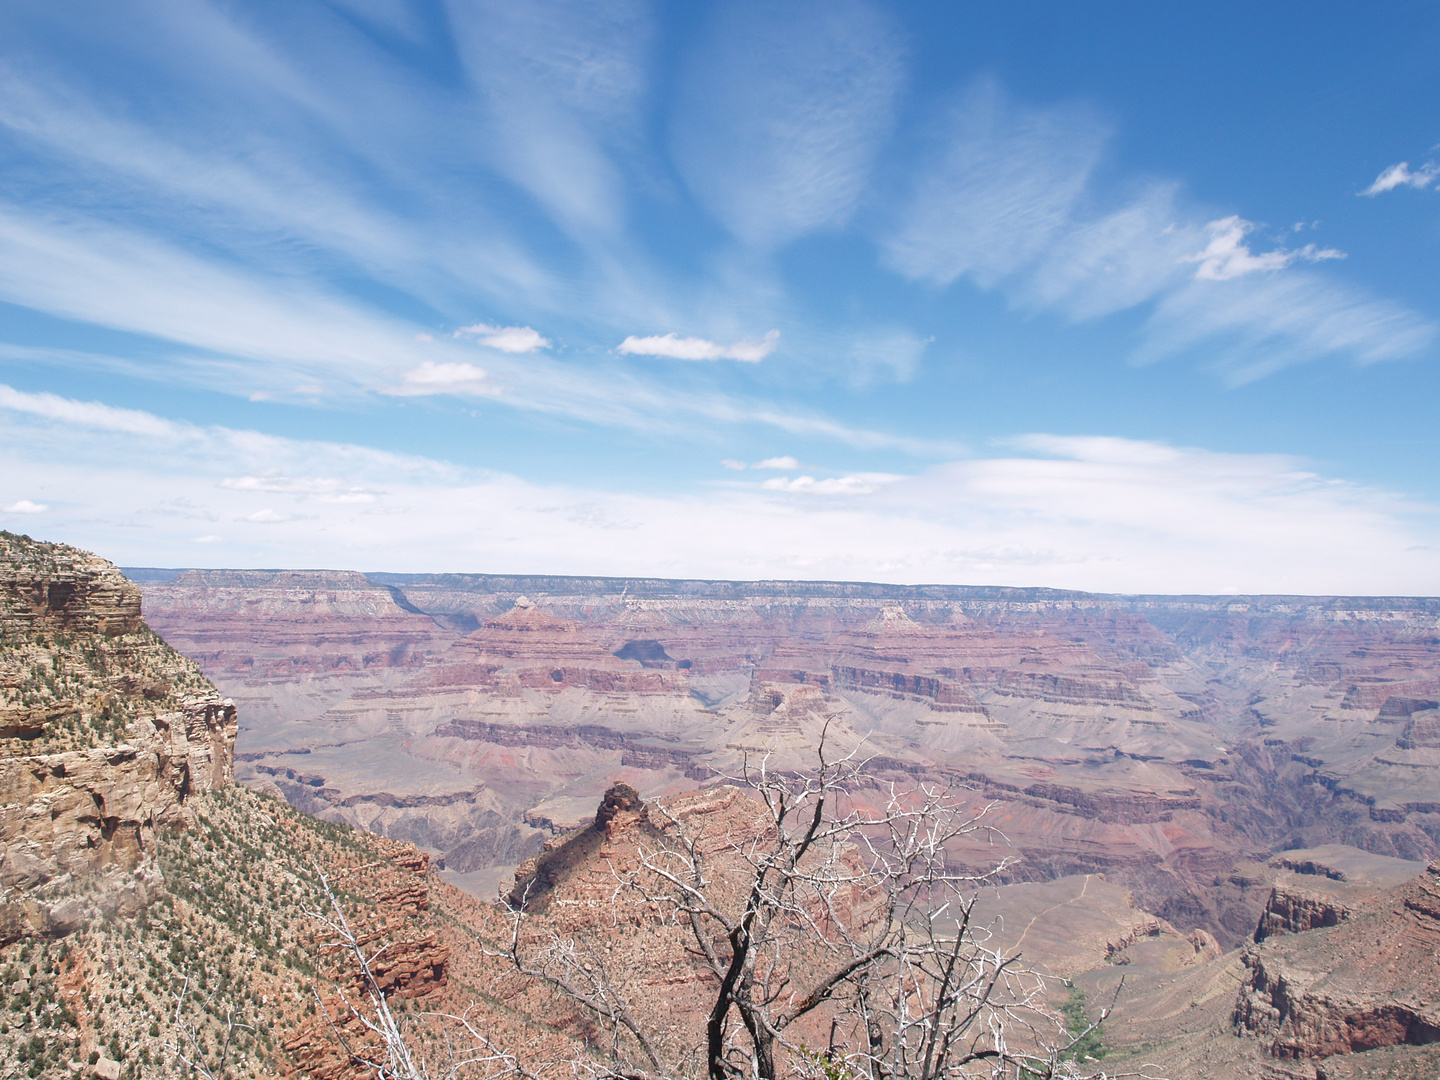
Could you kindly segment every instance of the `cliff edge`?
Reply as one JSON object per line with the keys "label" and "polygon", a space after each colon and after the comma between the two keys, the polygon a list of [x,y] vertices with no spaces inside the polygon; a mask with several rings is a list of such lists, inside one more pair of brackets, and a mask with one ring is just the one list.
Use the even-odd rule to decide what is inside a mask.
{"label": "cliff edge", "polygon": [[195,666],[154,635],[141,618],[141,593],[112,563],[74,548],[0,532],[0,943],[28,936],[66,934],[111,911],[137,912],[162,887],[154,861],[156,830],[185,823],[187,798],[232,785],[237,713]]}

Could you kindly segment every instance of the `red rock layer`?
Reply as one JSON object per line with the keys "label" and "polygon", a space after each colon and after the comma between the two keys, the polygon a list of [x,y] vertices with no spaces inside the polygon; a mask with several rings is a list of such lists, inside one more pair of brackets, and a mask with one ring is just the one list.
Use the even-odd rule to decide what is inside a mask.
{"label": "red rock layer", "polygon": [[644,694],[685,692],[685,680],[669,672],[646,669],[640,661],[619,659],[586,632],[577,622],[551,617],[521,597],[511,611],[489,622],[454,645],[445,665],[428,674],[441,685],[467,684],[552,691],[575,687],[602,693],[629,693]]}
{"label": "red rock layer", "polygon": [[1440,905],[1440,862],[1435,862],[1414,881],[1364,904],[1333,925],[1269,939],[1243,956],[1250,977],[1234,1009],[1236,1027],[1264,1039],[1273,1055],[1284,1058],[1317,1058],[1396,1045],[1424,1045],[1440,1041]]}

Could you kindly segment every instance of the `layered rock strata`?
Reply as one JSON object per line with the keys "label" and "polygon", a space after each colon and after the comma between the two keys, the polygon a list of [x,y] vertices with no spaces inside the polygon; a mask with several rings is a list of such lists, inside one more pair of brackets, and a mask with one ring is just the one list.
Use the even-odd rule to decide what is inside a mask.
{"label": "layered rock strata", "polygon": [[1183,931],[1203,927],[1228,947],[1250,939],[1269,896],[1269,881],[1244,884],[1237,863],[1260,865],[1274,852],[1338,842],[1421,862],[1440,855],[1440,751],[1431,746],[1440,666],[1440,602],[1409,598],[1123,597],[1036,590],[809,582],[712,582],[449,575],[419,576],[203,571],[147,586],[147,605],[243,706],[241,780],[270,785],[307,810],[422,844],[485,891],[551,831],[575,823],[614,778],[652,794],[708,783],[769,752],[792,762],[812,753],[822,729],[840,746],[864,745],[891,774],[953,783],[995,804],[1022,859],[1012,872],[1032,881],[1102,872]]}
{"label": "layered rock strata", "polygon": [[1337,922],[1294,935],[1277,937],[1245,952],[1243,960],[1249,976],[1235,1007],[1236,1027],[1263,1040],[1272,1055],[1283,1058],[1319,1058],[1400,1045],[1420,1046],[1440,1042],[1440,876],[1439,860],[1409,884],[1356,907]]}
{"label": "layered rock strata", "polygon": [[164,645],[141,621],[141,593],[112,565],[83,551],[0,534],[0,687],[0,942],[23,936],[66,934],[109,912],[139,910],[161,887],[154,861],[158,830],[185,823],[187,801],[196,794],[227,788],[232,782],[237,719],[234,704],[220,696],[192,663]]}

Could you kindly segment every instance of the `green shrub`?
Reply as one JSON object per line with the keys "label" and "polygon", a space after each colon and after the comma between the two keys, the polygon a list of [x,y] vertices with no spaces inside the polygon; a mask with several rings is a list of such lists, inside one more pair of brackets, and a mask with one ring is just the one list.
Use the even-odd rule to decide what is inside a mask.
{"label": "green shrub", "polygon": [[1098,1025],[1086,1032],[1091,1023],[1085,1009],[1086,995],[1084,990],[1067,982],[1070,992],[1069,1000],[1060,1008],[1065,1017],[1071,1038],[1084,1035],[1064,1056],[1067,1060],[1082,1061],[1088,1058],[1098,1060],[1106,1054],[1102,1037],[1102,1028]]}

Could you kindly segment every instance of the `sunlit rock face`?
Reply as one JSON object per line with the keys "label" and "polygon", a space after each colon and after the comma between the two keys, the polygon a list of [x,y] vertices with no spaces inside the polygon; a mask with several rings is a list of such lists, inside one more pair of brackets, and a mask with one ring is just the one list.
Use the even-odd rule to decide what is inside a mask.
{"label": "sunlit rock face", "polygon": [[[1424,861],[1440,854],[1440,772],[1432,703],[1440,694],[1440,602],[1399,598],[1115,597],[1042,590],[807,583],[199,571],[144,584],[146,617],[240,704],[239,778],[280,792],[298,807],[422,845],[465,883],[488,893],[550,834],[582,823],[613,780],[626,780],[648,798],[730,778],[767,755],[775,767],[813,758],[822,733],[831,752],[863,752],[886,777],[950,783],[990,811],[1015,855],[1014,881],[1102,872],[1184,933],[1201,927],[1229,947],[1252,937],[1272,889],[1244,867],[1285,849],[1340,842],[1390,857]],[[954,852],[968,866],[990,858],[979,846]]]}
{"label": "sunlit rock face", "polygon": [[1235,1007],[1236,1028],[1261,1038],[1275,1057],[1315,1058],[1364,1052],[1384,1047],[1440,1043],[1440,971],[1434,957],[1440,938],[1440,861],[1398,888],[1358,898],[1338,918],[1317,923],[1308,931],[1278,937],[1246,952],[1243,959],[1249,976]]}
{"label": "sunlit rock face", "polygon": [[138,912],[161,886],[153,858],[158,830],[186,824],[186,802],[196,794],[227,788],[232,783],[237,719],[234,703],[224,700],[193,663],[164,644],[141,620],[141,593],[113,564],[76,549],[0,533],[0,898],[0,942],[25,936],[67,934],[107,912]]}

